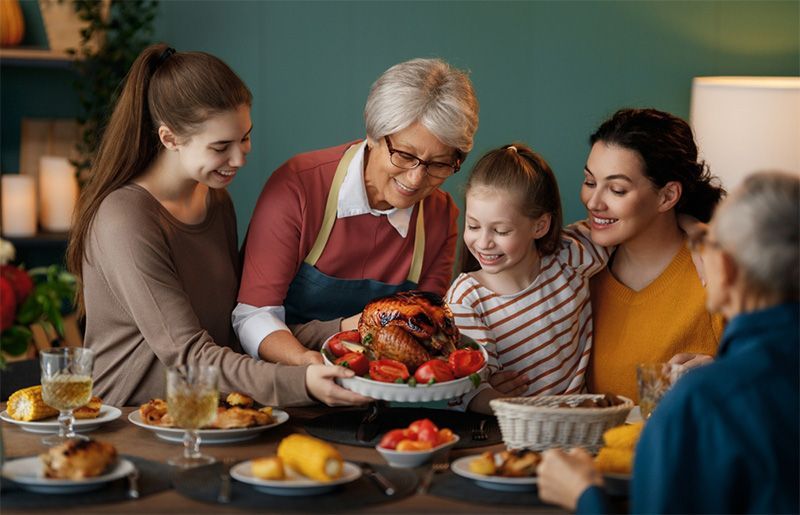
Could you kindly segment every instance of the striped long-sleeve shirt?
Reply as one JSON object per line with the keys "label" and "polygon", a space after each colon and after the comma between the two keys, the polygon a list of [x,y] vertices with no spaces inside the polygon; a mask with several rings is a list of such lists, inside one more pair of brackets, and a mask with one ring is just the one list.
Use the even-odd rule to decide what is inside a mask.
{"label": "striped long-sleeve shirt", "polygon": [[[488,367],[491,374],[502,369],[525,373],[529,379],[526,396],[582,392],[592,344],[592,325],[589,278],[604,268],[608,260],[609,250],[594,244],[589,237],[589,229],[583,224],[575,224],[564,230],[560,245],[556,252],[541,258],[539,274],[527,288],[514,294],[500,295],[480,284],[471,273],[460,274],[451,286],[446,297],[461,332],[485,346],[489,356]],[[461,400],[465,407],[476,393],[488,386],[484,385]]]}

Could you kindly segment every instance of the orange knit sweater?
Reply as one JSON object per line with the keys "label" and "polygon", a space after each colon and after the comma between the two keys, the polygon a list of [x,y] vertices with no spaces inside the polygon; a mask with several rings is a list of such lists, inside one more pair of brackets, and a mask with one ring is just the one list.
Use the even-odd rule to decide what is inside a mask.
{"label": "orange knit sweater", "polygon": [[666,362],[676,353],[687,352],[715,355],[723,328],[722,317],[709,315],[705,307],[705,293],[688,249],[683,247],[659,277],[641,291],[634,291],[621,283],[606,269],[594,277],[591,282],[594,329],[594,344],[586,382],[590,392],[620,394],[638,402],[636,379],[636,364],[646,362]]}

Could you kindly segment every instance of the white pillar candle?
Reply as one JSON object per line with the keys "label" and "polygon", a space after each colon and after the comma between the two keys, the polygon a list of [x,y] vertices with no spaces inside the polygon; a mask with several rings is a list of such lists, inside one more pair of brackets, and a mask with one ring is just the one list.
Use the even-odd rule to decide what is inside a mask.
{"label": "white pillar candle", "polygon": [[40,220],[43,228],[48,231],[61,232],[69,230],[73,213],[78,197],[78,185],[74,168],[65,157],[44,156],[40,157],[39,178]]}
{"label": "white pillar candle", "polygon": [[2,179],[2,232],[5,237],[28,237],[36,234],[36,208],[35,185],[33,177],[25,175],[17,175],[3,174]]}

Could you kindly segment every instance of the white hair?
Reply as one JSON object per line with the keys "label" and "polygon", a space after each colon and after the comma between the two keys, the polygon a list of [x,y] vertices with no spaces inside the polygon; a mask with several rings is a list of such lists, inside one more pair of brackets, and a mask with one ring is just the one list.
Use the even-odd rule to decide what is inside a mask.
{"label": "white hair", "polygon": [[797,301],[800,287],[800,179],[796,174],[776,172],[763,172],[748,176],[727,201],[723,203],[714,218],[715,235],[719,242],[733,257],[744,273],[748,286],[758,289],[762,293],[778,296],[782,301]]}
{"label": "white hair", "polygon": [[472,84],[466,73],[453,67],[440,59],[426,59],[418,58],[392,66],[378,78],[372,86],[365,107],[365,118],[367,135],[374,140],[393,134],[419,122],[438,138],[444,144],[455,148],[465,154],[472,150],[474,134],[477,130],[479,106]]}

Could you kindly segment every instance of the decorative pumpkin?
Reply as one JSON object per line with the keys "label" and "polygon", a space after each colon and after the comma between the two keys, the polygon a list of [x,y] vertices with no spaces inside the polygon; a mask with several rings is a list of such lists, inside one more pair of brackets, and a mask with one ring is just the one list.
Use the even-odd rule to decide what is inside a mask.
{"label": "decorative pumpkin", "polygon": [[24,20],[19,0],[0,0],[0,46],[15,46],[20,44],[24,35]]}

